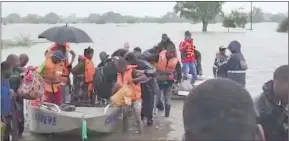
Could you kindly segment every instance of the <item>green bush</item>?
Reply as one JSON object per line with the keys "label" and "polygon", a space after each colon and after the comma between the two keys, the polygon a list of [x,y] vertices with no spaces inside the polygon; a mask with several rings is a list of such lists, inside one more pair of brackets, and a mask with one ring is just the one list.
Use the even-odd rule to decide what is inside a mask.
{"label": "green bush", "polygon": [[278,29],[277,27],[277,32],[288,32],[288,17],[285,19],[280,23],[279,24]]}
{"label": "green bush", "polygon": [[238,9],[236,10],[232,10],[230,14],[226,16],[224,14],[223,18],[224,17],[222,24],[223,27],[228,28],[228,33],[230,28],[245,28],[246,22],[247,24],[246,14],[245,14],[242,12],[238,11]]}

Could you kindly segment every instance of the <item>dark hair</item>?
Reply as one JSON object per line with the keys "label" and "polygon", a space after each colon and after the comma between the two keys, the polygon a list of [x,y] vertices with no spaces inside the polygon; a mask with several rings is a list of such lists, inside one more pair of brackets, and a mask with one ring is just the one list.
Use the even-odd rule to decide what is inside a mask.
{"label": "dark hair", "polygon": [[128,51],[125,49],[119,49],[115,51],[111,56],[113,57],[117,56],[124,57],[124,56]]}
{"label": "dark hair", "polygon": [[88,48],[84,49],[84,54],[88,54],[94,52],[94,48],[93,50],[90,46]]}
{"label": "dark hair", "polygon": [[11,64],[10,66],[9,62],[5,61],[1,63],[1,71],[5,71],[11,68]]}
{"label": "dark hair", "polygon": [[279,67],[274,71],[273,79],[276,80],[280,80],[286,82],[288,82],[289,78],[289,73],[288,75],[289,70],[289,66],[287,65],[283,65]]}
{"label": "dark hair", "polygon": [[190,31],[186,31],[185,34],[186,35],[191,36],[191,32]]}
{"label": "dark hair", "polygon": [[142,51],[140,47],[137,47],[132,50],[135,51],[141,52]]}
{"label": "dark hair", "polygon": [[116,68],[123,68],[127,66],[128,64],[128,62],[122,57],[120,58],[115,60]]}
{"label": "dark hair", "polygon": [[6,59],[7,62],[8,60],[8,62],[12,59],[16,58],[17,57],[19,59],[17,55],[13,54],[9,54]]}
{"label": "dark hair", "polygon": [[253,102],[248,91],[240,85],[233,81],[225,79],[211,79],[204,82],[192,90],[188,96],[184,104],[183,111],[183,119],[185,131],[185,136],[186,140],[231,140],[252,140],[256,125],[256,114],[254,108]]}
{"label": "dark hair", "polygon": [[127,53],[126,54],[124,57],[128,62],[132,62],[130,61],[134,62],[138,59],[137,58],[135,54],[131,52],[129,52]]}
{"label": "dark hair", "polygon": [[168,35],[164,33],[163,35],[162,33],[162,37],[168,37]]}

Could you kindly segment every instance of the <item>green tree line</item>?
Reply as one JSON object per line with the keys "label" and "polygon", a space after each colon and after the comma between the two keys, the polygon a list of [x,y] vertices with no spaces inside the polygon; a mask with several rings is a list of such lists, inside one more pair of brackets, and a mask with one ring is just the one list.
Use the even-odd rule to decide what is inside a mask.
{"label": "green tree line", "polygon": [[[71,14],[70,16],[64,17],[53,12],[47,13],[46,15],[42,16],[35,14],[29,14],[23,17],[16,13],[12,13],[5,17],[2,17],[2,23],[8,24],[15,23],[28,23],[35,24],[46,23],[51,24],[68,22],[73,23],[94,23],[98,24],[113,23],[182,23],[187,22],[196,23],[201,22],[202,14],[206,11],[210,11],[215,13],[206,12],[205,18],[207,21],[207,23],[212,23],[223,22],[224,18],[221,13],[222,13],[222,7],[223,2],[220,3],[219,7],[214,7],[218,9],[211,7],[220,2],[180,2],[174,7],[175,12],[169,12],[164,15],[160,17],[136,17],[128,15],[123,15],[111,11],[103,14],[98,14],[92,13],[85,17],[76,17],[76,14]],[[263,13],[261,8],[253,7],[253,23],[264,22],[281,22],[287,15],[281,13],[277,14]],[[198,12],[184,14],[184,10],[180,15],[182,3],[187,6],[194,6],[189,8],[206,7],[204,6],[208,5],[212,6],[206,9],[201,8]],[[247,21],[250,21],[250,13],[246,13],[246,17]],[[189,3],[188,5],[185,3]]]}
{"label": "green tree line", "polygon": [[103,14],[96,14],[94,13],[90,14],[86,17],[78,17],[77,18],[75,14],[72,14],[66,17],[56,14],[58,13],[51,12],[43,16],[42,16],[35,14],[29,14],[23,17],[16,13],[12,13],[7,16],[2,18],[2,22],[6,24],[19,23],[25,23],[36,24],[45,23],[52,24],[69,22],[70,23],[93,23],[97,24],[114,23],[169,23],[178,23],[191,22],[191,21],[184,18],[179,17],[176,13],[172,12],[169,12],[164,15],[160,17],[148,17],[150,16],[142,17],[136,17],[128,15],[123,15],[111,11]]}

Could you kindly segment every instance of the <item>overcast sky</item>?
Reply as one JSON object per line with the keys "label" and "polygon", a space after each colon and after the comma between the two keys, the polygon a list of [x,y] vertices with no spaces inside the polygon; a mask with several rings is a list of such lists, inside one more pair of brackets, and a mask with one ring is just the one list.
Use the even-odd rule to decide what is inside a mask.
{"label": "overcast sky", "polygon": [[[123,15],[144,16],[152,16],[159,17],[172,10],[176,2],[2,2],[2,16],[6,16],[11,13],[17,13],[23,16],[29,14],[37,14],[42,16],[50,12],[54,12],[58,14],[63,16],[67,16],[75,12],[77,17],[82,17],[87,16],[91,13],[99,13],[101,14],[110,11],[117,12]],[[264,12],[279,13],[279,12],[286,13],[288,12],[288,2],[253,2],[253,6],[261,8]],[[223,9],[227,14],[231,10],[236,8],[243,7],[246,11],[250,11],[250,2],[227,2],[223,5]]]}

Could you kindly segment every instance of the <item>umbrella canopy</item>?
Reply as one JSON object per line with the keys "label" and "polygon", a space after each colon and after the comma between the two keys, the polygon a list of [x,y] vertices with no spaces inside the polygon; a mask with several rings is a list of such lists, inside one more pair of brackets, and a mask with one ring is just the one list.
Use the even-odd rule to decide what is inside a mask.
{"label": "umbrella canopy", "polygon": [[89,43],[93,42],[91,38],[82,30],[74,27],[68,26],[67,27],[67,23],[65,26],[58,26],[50,28],[45,31],[38,36],[38,38],[45,38],[50,41],[60,43],[68,42],[75,43]]}

